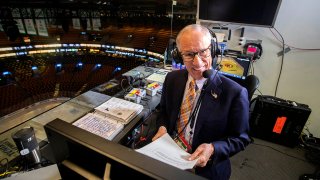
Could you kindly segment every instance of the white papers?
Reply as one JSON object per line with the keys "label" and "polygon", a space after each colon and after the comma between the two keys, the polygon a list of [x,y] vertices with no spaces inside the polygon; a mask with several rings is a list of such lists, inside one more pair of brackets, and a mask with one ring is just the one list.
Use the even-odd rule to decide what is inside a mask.
{"label": "white papers", "polygon": [[147,81],[152,82],[158,82],[163,84],[166,76],[170,71],[163,69],[161,69],[152,74],[148,77],[146,79]]}
{"label": "white papers", "polygon": [[96,108],[93,113],[89,113],[84,116],[72,124],[74,125],[106,139],[111,140],[124,128],[124,125],[131,121],[131,120],[143,110],[143,106],[132,102],[117,98],[113,97]]}
{"label": "white papers", "polygon": [[168,134],[166,134],[161,137],[153,142],[147,145],[142,148],[135,150],[138,152],[151,157],[158,160],[168,164],[184,170],[187,169],[192,169],[196,163],[198,159],[196,159],[192,161],[187,160],[188,157],[190,157],[190,154],[181,149],[172,139]]}
{"label": "white papers", "polygon": [[107,101],[96,108],[95,107],[96,110],[101,112],[103,115],[108,116],[115,120],[120,121],[123,123],[127,124],[130,121],[143,110],[143,106],[139,104],[134,103],[129,101],[113,97]]}
{"label": "white papers", "polygon": [[90,132],[106,139],[111,140],[124,128],[124,124],[118,123],[107,117],[104,117],[97,114],[89,113],[72,124],[74,125]]}

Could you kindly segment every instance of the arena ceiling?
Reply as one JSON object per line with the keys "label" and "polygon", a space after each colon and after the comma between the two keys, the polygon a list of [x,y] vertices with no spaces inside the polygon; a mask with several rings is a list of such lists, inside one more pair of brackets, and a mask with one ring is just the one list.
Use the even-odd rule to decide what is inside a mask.
{"label": "arena ceiling", "polygon": [[[171,6],[172,0],[8,0],[4,2],[1,3],[5,6],[14,7],[72,7],[70,6],[83,8],[105,6],[118,6],[122,7],[129,6],[137,6],[141,5],[146,6],[151,6],[155,8],[156,8],[160,5],[166,5]],[[177,3],[177,5],[189,7],[193,7],[197,4],[197,0],[175,0]]]}

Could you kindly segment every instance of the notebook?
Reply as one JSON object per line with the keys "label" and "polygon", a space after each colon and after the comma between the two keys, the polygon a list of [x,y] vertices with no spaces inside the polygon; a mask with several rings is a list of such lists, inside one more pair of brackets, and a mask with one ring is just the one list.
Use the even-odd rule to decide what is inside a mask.
{"label": "notebook", "polygon": [[111,140],[124,128],[124,125],[107,117],[94,113],[89,113],[84,116],[72,124],[74,125],[85,130],[97,135],[106,139]]}
{"label": "notebook", "polygon": [[118,121],[124,124],[126,124],[129,122],[137,115],[143,110],[143,106],[139,104],[122,99],[113,97],[107,101],[99,106],[95,108],[96,112],[103,115],[107,116],[116,121]]}
{"label": "notebook", "polygon": [[72,124],[74,125],[106,139],[111,140],[124,128],[124,125],[128,123],[135,117],[143,110],[143,106],[135,103],[118,98],[113,97],[100,105],[100,106],[96,107],[94,112],[86,114],[86,115],[79,119]]}

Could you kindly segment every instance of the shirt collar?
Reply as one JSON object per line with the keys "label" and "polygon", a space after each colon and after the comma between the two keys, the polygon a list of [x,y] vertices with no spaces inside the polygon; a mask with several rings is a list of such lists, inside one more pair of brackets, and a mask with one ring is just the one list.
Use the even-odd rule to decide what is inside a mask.
{"label": "shirt collar", "polygon": [[[196,82],[196,86],[199,87],[197,88],[201,90],[204,84],[207,79],[205,78],[203,78],[199,80],[194,81]],[[191,75],[188,75],[187,85],[188,84],[193,80],[193,79]]]}

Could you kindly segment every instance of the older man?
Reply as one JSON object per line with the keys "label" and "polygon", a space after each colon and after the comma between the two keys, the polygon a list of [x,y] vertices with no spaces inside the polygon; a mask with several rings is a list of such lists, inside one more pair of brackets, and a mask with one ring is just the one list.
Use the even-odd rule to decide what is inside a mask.
{"label": "older man", "polygon": [[249,112],[249,103],[246,89],[235,82],[223,76],[219,75],[217,71],[213,69],[207,78],[203,77],[204,72],[212,68],[212,63],[215,56],[213,47],[212,35],[207,28],[200,25],[193,24],[187,26],[180,31],[176,39],[178,54],[182,59],[186,67],[186,70],[173,71],[167,75],[164,83],[160,105],[161,111],[157,123],[159,128],[153,140],[157,139],[167,132],[181,144],[191,153],[189,160],[198,159],[195,169],[196,174],[203,176],[210,179],[229,179],[231,172],[231,167],[229,157],[244,149],[249,144],[250,140],[248,136],[249,126],[248,120]]}

